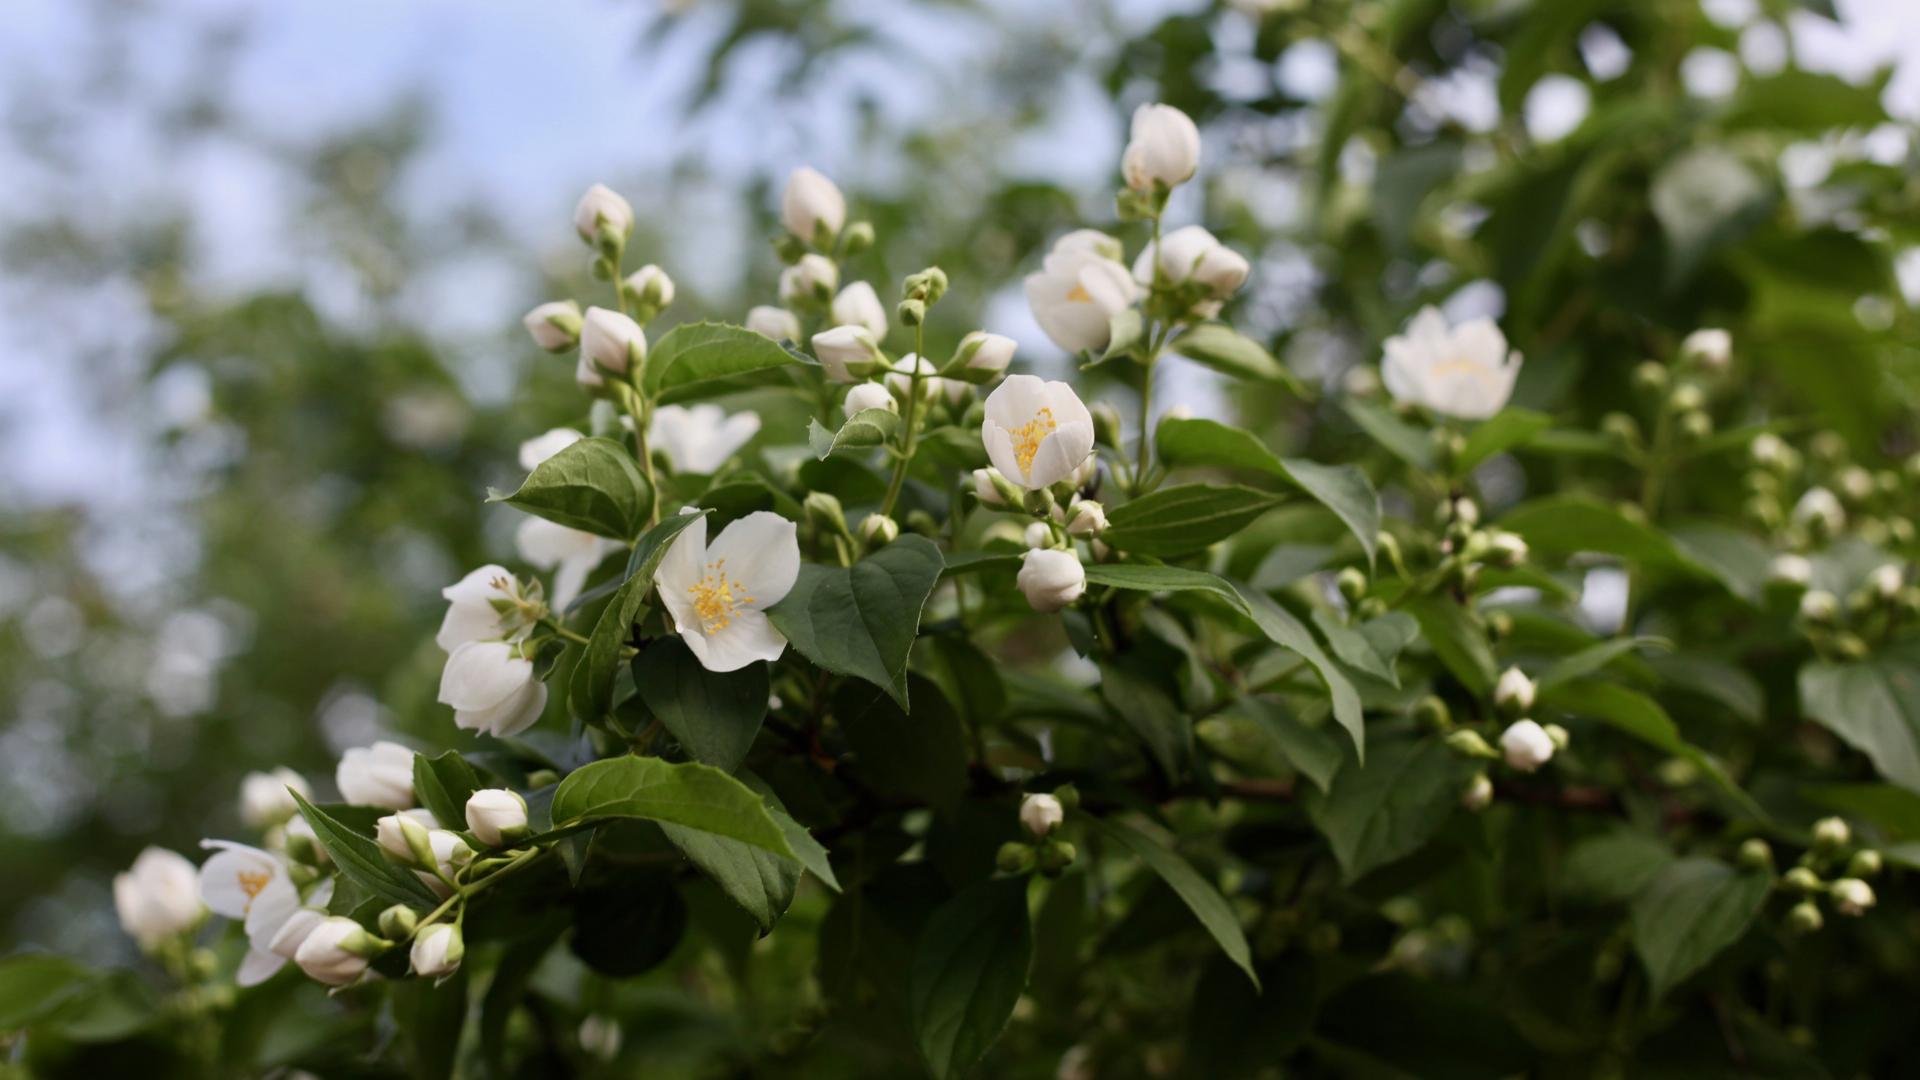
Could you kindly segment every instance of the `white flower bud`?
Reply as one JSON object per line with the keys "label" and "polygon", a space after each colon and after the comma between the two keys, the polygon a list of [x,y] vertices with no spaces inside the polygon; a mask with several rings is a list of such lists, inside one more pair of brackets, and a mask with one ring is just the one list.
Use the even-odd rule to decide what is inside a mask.
{"label": "white flower bud", "polygon": [[1879,566],[1869,573],[1867,580],[1867,586],[1870,592],[1882,599],[1890,600],[1897,597],[1904,585],[1904,574],[1901,566],[1892,563]]}
{"label": "white flower bud", "polygon": [[427,846],[434,863],[432,870],[414,870],[415,876],[441,897],[450,896],[452,891],[446,880],[452,878],[458,869],[468,864],[474,856],[474,851],[458,834],[446,829],[433,829],[427,835]]}
{"label": "white flower bud", "polygon": [[815,354],[829,378],[838,382],[854,382],[858,377],[854,372],[863,371],[867,365],[879,362],[882,358],[871,334],[862,326],[839,326],[813,335],[811,342]]}
{"label": "white flower bud", "polygon": [[366,971],[369,957],[378,950],[378,942],[354,920],[343,916],[329,916],[312,928],[295,952],[294,960],[309,977],[330,986],[342,986],[352,982]]}
{"label": "white flower bud", "polygon": [[1069,534],[1077,537],[1088,538],[1098,535],[1106,530],[1108,523],[1102,504],[1091,500],[1079,500],[1068,510],[1066,527]]}
{"label": "white flower bud", "polygon": [[882,546],[892,542],[899,537],[899,525],[890,517],[877,514],[869,514],[862,522],[859,530],[861,538],[871,546]]}
{"label": "white flower bud", "polygon": [[884,386],[878,383],[864,382],[855,385],[849,389],[843,406],[845,415],[850,418],[860,412],[872,409],[882,409],[893,412],[898,412],[898,403],[891,392]]}
{"label": "white flower bud", "polygon": [[1552,758],[1555,748],[1553,740],[1541,726],[1532,720],[1526,719],[1514,723],[1503,732],[1500,740],[1506,763],[1511,767],[1522,772],[1533,772]]}
{"label": "white flower bud", "polygon": [[1786,459],[1788,448],[1784,441],[1774,434],[1769,432],[1756,436],[1749,445],[1749,453],[1754,463],[1764,467],[1775,467],[1783,463]]}
{"label": "white flower bud", "polygon": [[627,277],[626,285],[630,292],[655,310],[663,309],[671,305],[675,296],[675,285],[669,275],[658,265],[647,264]]}
{"label": "white flower bud", "polygon": [[459,645],[448,658],[439,686],[438,701],[455,709],[455,725],[465,730],[482,731],[500,738],[518,734],[538,721],[548,701],[548,687],[538,678],[532,662],[521,655],[519,646],[501,641],[477,641]]}
{"label": "white flower bud", "polygon": [[523,318],[523,324],[538,347],[549,352],[564,352],[574,347],[578,340],[582,325],[582,314],[578,304],[570,300],[543,303],[530,310]]}
{"label": "white flower bud", "polygon": [[831,320],[836,325],[855,325],[865,327],[876,342],[884,339],[888,329],[887,311],[871,285],[863,280],[845,286],[834,298],[830,307]]}
{"label": "white flower bud", "polygon": [[802,241],[822,246],[830,242],[845,224],[846,206],[843,194],[831,180],[811,167],[800,167],[790,175],[782,197],[781,219],[787,230]]}
{"label": "white flower bud", "polygon": [[1730,364],[1732,344],[1730,335],[1725,329],[1703,328],[1692,332],[1683,340],[1680,351],[1683,359],[1690,360],[1709,372],[1725,371]]}
{"label": "white flower bud", "polygon": [[1129,142],[1123,154],[1122,168],[1127,186],[1144,195],[1154,194],[1157,185],[1170,189],[1191,178],[1197,170],[1201,149],[1200,137],[1195,123],[1179,109],[1163,104],[1140,105],[1133,115]]}
{"label": "white flower bud", "polygon": [[1484,773],[1477,773],[1460,796],[1460,804],[1469,811],[1477,812],[1486,808],[1493,800],[1494,790],[1490,778]]}
{"label": "white flower bud", "polygon": [[375,824],[377,842],[384,852],[403,865],[417,864],[413,844],[408,838],[408,832],[417,833],[423,844],[431,830],[438,828],[439,824],[431,812],[423,808],[414,808],[379,817]]}
{"label": "white flower bud", "polygon": [[1084,593],[1086,586],[1084,569],[1075,553],[1056,549],[1033,549],[1026,553],[1016,579],[1017,585],[1035,611],[1050,612],[1061,610],[1075,601]]}
{"label": "white flower bud", "polygon": [[114,905],[122,928],[144,949],[151,949],[167,938],[190,929],[200,921],[204,912],[199,890],[199,871],[191,861],[173,851],[151,846],[141,851],[129,870],[116,875],[113,880]]}
{"label": "white flower bud", "polygon": [[624,241],[631,231],[633,216],[631,207],[623,197],[602,184],[595,184],[585,192],[577,204],[574,213],[574,223],[579,236],[589,244],[599,245],[608,240]]}
{"label": "white flower bud", "polygon": [[1008,337],[983,331],[973,331],[961,339],[959,351],[965,358],[965,366],[968,370],[996,375],[1003,373],[1009,365],[1017,347],[1016,341]]}
{"label": "white flower bud", "polygon": [[1845,820],[1834,815],[1817,820],[1813,827],[1812,836],[1814,846],[1825,849],[1837,849],[1847,846],[1851,841],[1851,830]]}
{"label": "white flower bud", "polygon": [[780,307],[769,305],[760,305],[752,308],[748,313],[745,324],[748,329],[776,341],[799,341],[802,331],[800,321],[792,312]]}
{"label": "white flower bud", "polygon": [[1801,595],[1798,608],[1800,617],[1810,623],[1829,623],[1837,617],[1839,610],[1838,600],[1833,594],[1824,590],[1811,589]]}
{"label": "white flower bud", "polygon": [[1516,534],[1500,530],[1494,530],[1489,535],[1487,543],[1487,560],[1500,568],[1511,568],[1524,563],[1530,551],[1529,547],[1524,539]]}
{"label": "white flower bud", "polygon": [[832,296],[839,283],[839,270],[834,262],[822,255],[810,253],[801,257],[797,262],[782,271],[779,282],[779,294],[782,301],[790,305],[824,301]]}
{"label": "white flower bud", "polygon": [[975,494],[984,506],[1006,506],[1006,500],[1002,498],[995,482],[996,470],[990,467],[972,470],[972,477]]}
{"label": "white flower bud", "polygon": [[576,378],[583,387],[591,389],[603,386],[603,371],[622,376],[645,360],[647,344],[644,331],[633,319],[617,311],[591,306],[584,317],[581,339],[581,361]]}
{"label": "white flower bud", "polygon": [[1495,706],[1508,716],[1521,716],[1530,711],[1534,703],[1536,691],[1535,683],[1516,667],[1510,667],[1500,676],[1494,691]]}
{"label": "white flower bud", "polygon": [[294,911],[273,934],[268,943],[267,951],[286,960],[294,960],[300,946],[327,917],[325,912],[311,908],[302,907]]}
{"label": "white flower bud", "polygon": [[1860,916],[1876,904],[1876,897],[1869,883],[1857,878],[1840,878],[1829,885],[1829,894],[1837,913],[1848,916]]}
{"label": "white flower bud", "polygon": [[528,814],[525,800],[516,792],[501,787],[477,790],[469,798],[465,807],[465,817],[470,832],[482,843],[490,847],[501,847],[522,838],[528,825]]}
{"label": "white flower bud", "polygon": [[1051,547],[1053,542],[1053,531],[1045,522],[1034,521],[1026,526],[1023,535],[1023,543],[1030,549],[1041,549]]}
{"label": "white flower bud", "polygon": [[1828,535],[1836,534],[1845,526],[1846,514],[1837,497],[1824,487],[1814,487],[1806,491],[1796,504],[1791,517],[1797,523],[1814,526]]}
{"label": "white flower bud", "polygon": [[415,974],[428,978],[439,978],[450,974],[458,969],[464,954],[463,936],[455,925],[448,923],[434,923],[417,932],[410,954],[410,963]]}
{"label": "white flower bud", "polygon": [[1030,793],[1023,798],[1019,813],[1021,823],[1034,838],[1045,838],[1064,822],[1064,807],[1058,798],[1049,793]]}
{"label": "white flower bud", "polygon": [[378,741],[370,746],[349,749],[342,756],[336,770],[336,783],[344,800],[353,805],[384,807],[397,810],[413,806],[415,802],[413,787],[413,752],[405,746],[387,741]]}
{"label": "white flower bud", "polygon": [[1798,554],[1784,553],[1773,558],[1769,565],[1768,575],[1769,579],[1780,583],[1805,587],[1811,582],[1812,565],[1809,559]]}
{"label": "white flower bud", "polygon": [[311,792],[305,780],[291,769],[280,767],[268,772],[250,772],[242,780],[240,798],[241,819],[250,827],[259,829],[285,821],[297,812],[297,805],[289,789],[311,799]]}

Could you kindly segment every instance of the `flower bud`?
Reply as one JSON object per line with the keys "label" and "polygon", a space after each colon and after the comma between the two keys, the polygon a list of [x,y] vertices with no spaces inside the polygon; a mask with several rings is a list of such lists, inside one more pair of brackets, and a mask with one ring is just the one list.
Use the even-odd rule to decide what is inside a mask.
{"label": "flower bud", "polygon": [[1828,890],[1835,910],[1840,914],[1853,917],[1861,916],[1876,903],[1876,897],[1869,883],[1857,878],[1842,878],[1832,882]]}
{"label": "flower bud", "polygon": [[379,931],[384,938],[391,940],[402,940],[413,935],[418,925],[419,914],[406,904],[395,904],[381,911],[378,921]]}
{"label": "flower bud", "polygon": [[484,845],[494,848],[508,846],[525,837],[528,829],[528,814],[525,800],[516,792],[502,787],[476,790],[469,798],[465,806],[465,817],[470,833]]}
{"label": "flower bud", "polygon": [[582,315],[578,304],[570,300],[543,303],[530,310],[523,318],[523,324],[538,347],[549,352],[563,352],[572,349],[577,343],[582,327]]}
{"label": "flower bud", "polygon": [[961,339],[957,354],[966,371],[976,376],[986,376],[988,380],[1003,374],[1008,367],[1017,348],[1016,342],[1009,337],[983,331],[973,331]]}
{"label": "flower bud", "polygon": [[1804,556],[1788,553],[1783,553],[1773,558],[1769,564],[1768,577],[1770,581],[1804,588],[1810,583],[1812,572],[1811,562]]}
{"label": "flower bud", "polygon": [[625,199],[604,185],[595,184],[585,192],[578,202],[574,212],[574,225],[582,240],[603,251],[623,245],[632,228],[633,216],[631,207]]}
{"label": "flower bud", "polygon": [[647,264],[627,277],[625,284],[627,289],[643,307],[656,313],[672,304],[675,296],[675,284],[663,269],[653,264]]}
{"label": "flower bud", "polygon": [[421,930],[415,939],[410,954],[412,970],[421,977],[438,978],[451,974],[459,967],[464,955],[463,937],[458,927],[449,923],[435,923]]}
{"label": "flower bud", "polygon": [[1492,530],[1487,533],[1485,560],[1499,569],[1511,569],[1524,563],[1529,555],[1529,547],[1524,539],[1515,534],[1501,530]]}
{"label": "flower bud", "polygon": [[1675,387],[1668,400],[1669,407],[1676,413],[1689,413],[1703,409],[1705,402],[1704,391],[1697,385],[1690,383],[1682,383]]}
{"label": "flower bud", "polygon": [[1839,610],[1838,600],[1833,594],[1824,590],[1813,589],[1808,591],[1801,596],[1798,607],[1800,617],[1809,624],[1820,626],[1830,625],[1836,620]]}
{"label": "flower bud", "polygon": [[1702,442],[1712,434],[1713,424],[1711,417],[1703,410],[1691,410],[1681,414],[1676,425],[1682,442],[1690,445]]}
{"label": "flower bud", "polygon": [[1794,522],[1805,527],[1816,540],[1825,540],[1837,534],[1845,527],[1846,514],[1837,497],[1825,488],[1816,486],[1805,492],[1795,505],[1791,515]]}
{"label": "flower bud", "polygon": [[1463,728],[1449,732],[1445,737],[1445,743],[1450,750],[1465,757],[1475,758],[1496,759],[1500,756],[1476,730]]}
{"label": "flower bud", "polygon": [[1505,715],[1511,718],[1518,718],[1531,711],[1536,697],[1536,684],[1516,667],[1509,667],[1499,678],[1494,691],[1494,705]]}
{"label": "flower bud", "polygon": [[811,167],[801,167],[790,174],[782,199],[781,222],[793,236],[819,247],[829,246],[845,222],[846,202],[840,190],[831,180]]}
{"label": "flower bud", "polygon": [[1789,869],[1782,877],[1782,885],[1790,891],[1806,894],[1818,891],[1821,887],[1820,879],[1810,867],[1796,866]]}
{"label": "flower bud", "polygon": [[830,313],[833,324],[842,326],[851,325],[864,327],[876,342],[885,338],[888,328],[887,311],[870,283],[860,281],[848,285],[839,291],[831,303]]}
{"label": "flower bud", "polygon": [[366,971],[369,958],[378,953],[384,944],[370,935],[355,920],[342,916],[330,916],[314,927],[296,951],[295,962],[310,977],[327,985],[342,986],[352,982]]}
{"label": "flower bud", "polygon": [[839,282],[839,269],[833,261],[819,254],[810,253],[803,256],[793,265],[782,271],[779,283],[779,294],[782,301],[790,305],[825,302],[832,298]]}
{"label": "flower bud", "polygon": [[1817,849],[1832,851],[1847,846],[1851,840],[1851,829],[1842,818],[1830,816],[1816,821],[1812,829],[1813,846]]}
{"label": "flower bud", "polygon": [[[1109,403],[1103,401],[1092,404],[1089,408],[1095,431],[1097,444],[1113,449],[1119,449],[1123,435],[1123,422],[1117,409]],[[1163,416],[1162,423],[1167,418]]]}
{"label": "flower bud", "polygon": [[1007,501],[1000,492],[995,480],[997,470],[990,467],[973,470],[971,474],[974,493],[982,505],[992,507],[1005,506]]}
{"label": "flower bud", "polygon": [[838,326],[812,336],[811,345],[827,376],[834,381],[848,383],[856,381],[874,366],[885,362],[872,335],[863,326]]}
{"label": "flower bud", "polygon": [[1036,550],[1053,547],[1054,534],[1050,526],[1043,522],[1036,521],[1027,525],[1023,534],[1023,543],[1027,548]]}
{"label": "flower bud", "polygon": [[859,254],[871,248],[875,240],[875,231],[871,222],[863,220],[854,222],[846,226],[843,236],[843,250],[845,255],[850,256]]}
{"label": "flower bud", "polygon": [[1641,440],[1641,432],[1638,424],[1632,416],[1619,412],[1611,412],[1602,417],[1600,428],[1601,433],[1617,444],[1625,446],[1637,446]]}
{"label": "flower bud", "polygon": [[1035,849],[1029,844],[1017,841],[1007,841],[999,849],[996,856],[996,868],[1002,873],[1011,875],[1025,873],[1033,868],[1035,860]]}
{"label": "flower bud", "polygon": [[607,372],[623,376],[643,363],[648,348],[644,332],[635,320],[617,311],[591,306],[585,315],[581,336],[581,360],[575,377],[583,388],[594,389],[602,386]]}
{"label": "flower bud", "polygon": [[880,409],[898,413],[898,402],[890,391],[882,384],[870,382],[857,383],[849,389],[843,407],[846,417],[850,419],[859,412],[874,409]]}
{"label": "flower bud", "polygon": [[1680,351],[1682,361],[1693,363],[1709,373],[1722,373],[1730,366],[1732,344],[1730,335],[1725,329],[1703,328],[1694,331],[1683,340]]}
{"label": "flower bud", "polygon": [[292,817],[298,811],[292,792],[298,792],[302,797],[311,798],[311,792],[304,779],[290,769],[280,766],[270,772],[251,772],[242,779],[240,799],[240,814],[245,824],[257,829],[280,823]]}
{"label": "flower bud", "polygon": [[838,498],[827,492],[815,491],[808,494],[803,503],[804,512],[817,531],[833,535],[851,536],[846,523],[842,506]]}
{"label": "flower bud", "polygon": [[1478,525],[1480,518],[1480,511],[1478,505],[1470,498],[1462,496],[1451,501],[1448,508],[1452,522],[1471,527]]}
{"label": "flower bud", "polygon": [[1034,610],[1041,612],[1059,611],[1071,604],[1084,593],[1086,586],[1084,569],[1075,553],[1056,549],[1033,549],[1026,553],[1016,579],[1018,586]]}
{"label": "flower bud", "polygon": [[417,834],[419,845],[426,845],[429,831],[439,826],[431,812],[422,807],[380,817],[375,823],[376,841],[386,854],[402,865],[420,865],[415,853],[416,845],[410,834]]}
{"label": "flower bud", "polygon": [[199,872],[192,862],[176,852],[157,847],[146,847],[136,858],[129,870],[115,875],[112,887],[115,909],[123,929],[145,949],[151,949],[166,939],[190,929],[199,923],[205,911],[201,898]]}
{"label": "flower bud", "polygon": [[1898,597],[1904,585],[1904,576],[1902,567],[1896,564],[1883,564],[1870,572],[1867,579],[1867,587],[1870,593],[1883,600],[1892,600]]}
{"label": "flower bud", "polygon": [[1196,173],[1201,151],[1201,140],[1195,123],[1179,109],[1163,104],[1140,105],[1133,115],[1129,142],[1123,154],[1122,169],[1127,186],[1138,194],[1150,196],[1183,183]]}
{"label": "flower bud", "polygon": [[860,537],[871,547],[879,547],[891,543],[898,538],[900,531],[898,524],[891,517],[878,514],[869,514],[862,522],[860,528]]}
{"label": "flower bud", "polygon": [[1883,871],[1883,858],[1878,851],[1868,849],[1856,852],[1849,860],[1846,871],[1848,877],[1867,879],[1878,876]]}
{"label": "flower bud", "polygon": [[[1412,719],[1422,730],[1443,731],[1451,727],[1450,711],[1444,700],[1434,695],[1426,695],[1417,702],[1412,711]],[[1488,756],[1492,756],[1490,747]]]}
{"label": "flower bud", "polygon": [[1789,911],[1787,918],[1787,927],[1789,931],[1798,934],[1809,934],[1817,932],[1823,927],[1824,920],[1818,906],[1808,899],[1795,904]]}
{"label": "flower bud", "polygon": [[1635,389],[1644,395],[1651,396],[1662,393],[1669,387],[1669,376],[1665,367],[1653,361],[1644,361],[1636,366],[1631,373],[1631,381]]}
{"label": "flower bud", "polygon": [[1486,808],[1492,801],[1494,793],[1492,782],[1485,772],[1480,772],[1474,776],[1460,798],[1461,806],[1470,811],[1477,812]]}
{"label": "flower bud", "polygon": [[475,851],[457,833],[443,829],[434,829],[426,834],[426,851],[416,850],[416,856],[427,869],[415,870],[415,876],[437,894],[443,897],[452,895],[452,887],[449,883],[459,869],[471,862]]}
{"label": "flower bud", "polygon": [[1774,858],[1771,848],[1763,838],[1751,837],[1741,843],[1738,850],[1737,859],[1739,865],[1750,870],[1771,872],[1774,868]]}
{"label": "flower bud", "polygon": [[1044,793],[1029,793],[1024,798],[1019,811],[1020,822],[1034,838],[1044,838],[1060,826],[1064,819],[1064,807],[1055,795]]}
{"label": "flower bud", "polygon": [[1749,445],[1749,455],[1755,464],[1766,469],[1779,469],[1787,460],[1788,448],[1783,440],[1771,432],[1765,432],[1755,437]]}
{"label": "flower bud", "polygon": [[1508,727],[1501,737],[1501,746],[1507,765],[1521,772],[1534,772],[1551,759],[1556,748],[1555,743],[1546,730],[1532,720],[1520,720]]}
{"label": "flower bud", "polygon": [[1542,729],[1546,734],[1557,752],[1566,750],[1570,743],[1570,733],[1562,725],[1555,723],[1542,724]]}
{"label": "flower bud", "polygon": [[783,308],[771,305],[757,305],[748,312],[745,325],[748,329],[776,341],[799,341],[802,331],[799,320],[793,313]]}
{"label": "flower bud", "polygon": [[1037,853],[1036,866],[1042,874],[1049,877],[1055,877],[1066,870],[1077,859],[1077,851],[1074,845],[1066,841],[1054,839],[1045,842]]}
{"label": "flower bud", "polygon": [[1336,586],[1341,595],[1350,604],[1357,603],[1366,596],[1369,586],[1366,574],[1357,568],[1349,566],[1342,569],[1336,576]]}
{"label": "flower bud", "polygon": [[378,741],[370,746],[351,748],[344,752],[337,767],[335,779],[343,800],[352,805],[373,806],[397,810],[414,806],[413,775],[413,752],[404,746],[388,741]]}
{"label": "flower bud", "polygon": [[1073,504],[1067,513],[1066,529],[1070,535],[1083,538],[1089,538],[1100,535],[1108,528],[1108,522],[1103,505],[1096,501],[1083,499]]}

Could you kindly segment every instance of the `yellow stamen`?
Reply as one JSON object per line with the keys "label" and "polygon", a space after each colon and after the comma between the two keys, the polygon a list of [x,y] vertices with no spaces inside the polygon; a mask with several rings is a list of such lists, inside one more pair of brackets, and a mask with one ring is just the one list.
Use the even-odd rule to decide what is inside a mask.
{"label": "yellow stamen", "polygon": [[1065,296],[1068,301],[1085,303],[1092,302],[1092,298],[1084,286],[1076,283]]}
{"label": "yellow stamen", "polygon": [[1042,407],[1029,423],[1010,431],[1016,460],[1023,474],[1027,474],[1042,442],[1059,427],[1049,407]]}
{"label": "yellow stamen", "polygon": [[707,564],[709,572],[696,581],[689,589],[695,611],[701,621],[703,632],[710,635],[726,628],[741,609],[753,603],[753,598],[745,592],[743,584],[737,579],[729,579],[724,572],[724,558]]}
{"label": "yellow stamen", "polygon": [[246,908],[250,908],[251,903],[267,885],[271,879],[271,873],[264,871],[239,871],[236,875],[238,886],[247,898]]}

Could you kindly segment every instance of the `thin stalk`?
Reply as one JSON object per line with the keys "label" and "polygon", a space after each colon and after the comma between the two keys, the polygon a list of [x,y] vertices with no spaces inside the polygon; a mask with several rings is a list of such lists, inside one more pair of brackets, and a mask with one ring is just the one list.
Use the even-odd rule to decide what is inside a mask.
{"label": "thin stalk", "polygon": [[921,365],[924,361],[924,324],[915,325],[914,363],[909,374],[909,389],[903,420],[905,431],[903,446],[897,457],[889,485],[879,512],[884,517],[891,517],[904,484],[906,475],[917,446],[918,425],[917,408],[920,396]]}

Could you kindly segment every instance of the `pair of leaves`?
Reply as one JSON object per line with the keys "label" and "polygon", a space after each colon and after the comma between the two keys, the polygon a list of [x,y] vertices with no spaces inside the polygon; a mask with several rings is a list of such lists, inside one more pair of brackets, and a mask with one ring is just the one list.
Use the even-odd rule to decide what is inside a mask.
{"label": "pair of leaves", "polygon": [[838,431],[830,431],[816,419],[809,419],[808,441],[817,459],[824,460],[835,453],[869,449],[883,445],[894,435],[900,425],[900,417],[893,411],[881,408],[868,408],[860,411],[848,418]]}
{"label": "pair of leaves", "polygon": [[1353,465],[1330,466],[1300,459],[1281,459],[1251,433],[1210,420],[1196,419],[1163,419],[1156,431],[1156,447],[1161,460],[1170,467],[1185,465],[1233,468],[1261,473],[1291,483],[1328,508],[1348,527],[1372,562],[1381,518],[1378,496],[1363,472]]}
{"label": "pair of leaves", "polygon": [[638,533],[652,507],[655,496],[628,449],[612,439],[597,437],[578,440],[538,465],[517,490],[510,494],[489,490],[489,502],[502,502],[564,526],[625,542]]}
{"label": "pair of leaves", "polygon": [[855,676],[881,687],[905,710],[908,706],[906,667],[924,605],[945,565],[939,549],[924,537],[907,534],[849,567],[831,567],[803,562],[792,592],[766,612],[772,623],[798,651],[819,666],[837,674]]}

